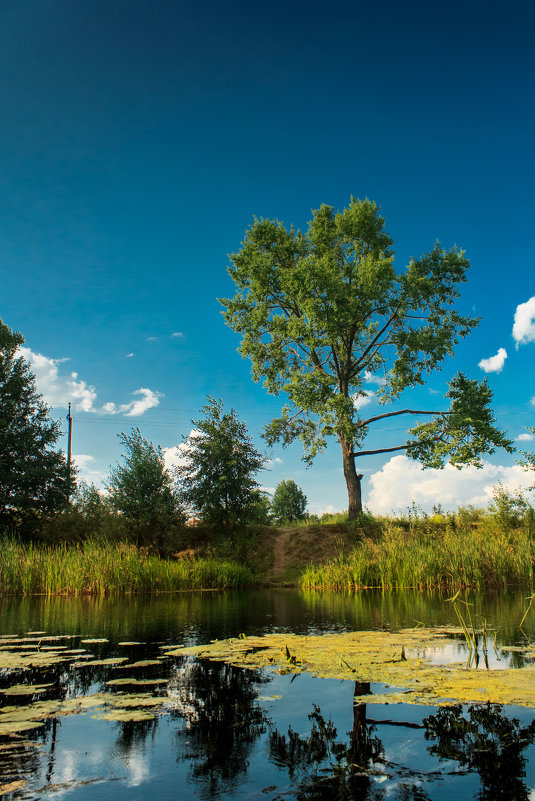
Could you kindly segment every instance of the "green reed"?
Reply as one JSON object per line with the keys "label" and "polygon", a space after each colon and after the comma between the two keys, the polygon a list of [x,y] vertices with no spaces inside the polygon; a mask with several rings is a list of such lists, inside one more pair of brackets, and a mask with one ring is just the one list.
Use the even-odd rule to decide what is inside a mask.
{"label": "green reed", "polygon": [[84,594],[103,595],[112,593],[161,592],[198,589],[221,589],[248,586],[253,583],[252,572],[246,567],[236,563],[212,558],[178,561],[160,558],[132,545],[119,543],[103,544],[89,540],[77,546],[24,544],[4,537],[0,542],[0,594],[80,595]]}
{"label": "green reed", "polygon": [[431,589],[435,588],[484,587],[503,587],[532,582],[535,556],[535,544],[528,528],[518,528],[507,530],[490,516],[478,523],[461,525],[445,518],[419,520],[409,526],[386,520],[381,534],[373,539],[365,537],[349,556],[338,558],[320,566],[311,565],[301,574],[300,583],[301,588],[324,588],[339,589],[365,587]]}

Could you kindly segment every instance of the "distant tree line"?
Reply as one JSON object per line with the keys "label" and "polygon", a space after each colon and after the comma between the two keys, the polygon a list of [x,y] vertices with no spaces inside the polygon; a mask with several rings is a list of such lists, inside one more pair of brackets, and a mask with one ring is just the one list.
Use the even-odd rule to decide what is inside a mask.
{"label": "distant tree line", "polygon": [[143,437],[139,428],[118,435],[124,451],[121,462],[111,470],[104,491],[76,480],[75,470],[70,476],[65,454],[56,446],[61,435],[59,423],[52,420],[49,409],[38,392],[29,366],[17,351],[24,339],[0,321],[0,531],[16,533],[24,537],[43,536],[47,539],[80,540],[88,536],[103,536],[167,550],[188,544],[194,538],[186,523],[193,518],[205,526],[229,535],[238,528],[247,524],[286,523],[304,519],[307,499],[293,480],[282,481],[275,490],[272,502],[267,492],[262,490],[256,478],[267,460],[255,447],[244,423],[239,420],[234,410],[225,412],[222,401],[209,397],[206,405],[201,409],[202,417],[193,421],[193,433],[183,441],[181,465],[173,470],[166,469],[163,450]]}

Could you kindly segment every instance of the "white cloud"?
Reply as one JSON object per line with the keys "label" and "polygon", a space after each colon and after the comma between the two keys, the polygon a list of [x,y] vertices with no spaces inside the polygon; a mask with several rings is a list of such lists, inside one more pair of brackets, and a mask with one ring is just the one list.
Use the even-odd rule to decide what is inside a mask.
{"label": "white cloud", "polygon": [[375,396],[374,392],[370,390],[360,390],[352,396],[354,405],[356,410],[359,410],[364,407],[370,404]]}
{"label": "white cloud", "polygon": [[398,455],[390,459],[382,468],[370,477],[370,489],[367,504],[373,513],[383,514],[405,512],[412,501],[429,513],[433,505],[440,505],[445,509],[453,510],[464,505],[486,506],[492,499],[492,488],[500,481],[507,490],[526,489],[533,485],[533,476],[517,465],[510,466],[496,465],[484,462],[481,469],[469,466],[459,470],[447,464],[444,470],[430,469],[425,470],[416,462],[403,455]]}
{"label": "white cloud", "polygon": [[521,433],[516,437],[516,441],[521,441],[519,442],[527,441],[531,441],[535,438],[532,434],[528,433]]}
{"label": "white cloud", "polygon": [[171,338],[183,338],[184,336],[185,335],[181,332],[174,332],[171,334]]}
{"label": "white cloud", "polygon": [[[176,446],[174,446],[163,448],[163,452],[165,469],[171,471],[177,467],[187,465],[187,459],[188,447],[187,443],[183,442]],[[197,429],[192,429],[189,434],[189,438],[194,438],[201,436],[202,432]]]}
{"label": "white cloud", "polygon": [[156,336],[149,336],[146,341],[151,342],[153,342],[158,341],[158,337]]}
{"label": "white cloud", "polygon": [[512,334],[515,340],[517,348],[521,344],[535,341],[535,295],[526,302],[518,305],[515,312]]}
{"label": "white cloud", "polygon": [[106,472],[96,469],[94,465],[95,459],[92,455],[86,454],[73,454],[72,457],[73,462],[78,471],[77,476],[78,481],[82,480],[89,484],[95,484],[96,487],[100,489],[103,485],[106,478]]}
{"label": "white cloud", "polygon": [[79,379],[77,372],[72,372],[68,375],[60,376],[58,366],[66,360],[62,359],[54,359],[32,352],[28,347],[20,347],[18,353],[28,362],[35,377],[38,390],[43,396],[48,405],[63,408],[67,408],[69,402],[73,403],[74,409],[80,411],[94,411],[94,404],[98,395],[94,387]]}
{"label": "white cloud", "polygon": [[66,375],[60,374],[59,367],[67,359],[53,359],[32,351],[26,347],[20,347],[18,352],[30,365],[31,371],[35,377],[37,389],[49,406],[63,408],[67,408],[70,401],[73,405],[73,410],[101,414],[124,414],[128,416],[139,416],[149,409],[158,405],[161,394],[146,388],[141,388],[133,392],[134,395],[142,395],[140,399],[133,400],[126,404],[106,403],[99,407],[97,403],[97,392],[93,386],[80,379],[76,371]]}
{"label": "white cloud", "polygon": [[133,352],[129,352],[131,353],[126,354],[126,358],[130,358],[134,357],[134,353]]}
{"label": "white cloud", "polygon": [[364,374],[364,381],[368,383],[372,383],[383,386],[386,382],[385,377],[373,374],[369,371],[366,370]]}
{"label": "white cloud", "polygon": [[497,354],[486,359],[482,359],[478,364],[479,367],[484,370],[485,373],[501,372],[508,354],[504,348],[499,348]]}
{"label": "white cloud", "polygon": [[283,460],[279,457],[275,457],[271,459],[266,460],[265,467],[268,469],[272,468],[274,465],[283,464]]}

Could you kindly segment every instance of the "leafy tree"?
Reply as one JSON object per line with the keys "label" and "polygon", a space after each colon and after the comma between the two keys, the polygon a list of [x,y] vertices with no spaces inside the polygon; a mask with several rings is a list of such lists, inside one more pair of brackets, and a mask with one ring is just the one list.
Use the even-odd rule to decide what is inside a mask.
{"label": "leafy tree", "polygon": [[[406,450],[408,457],[420,460],[424,467],[443,467],[446,460],[458,467],[465,464],[481,466],[481,455],[501,446],[511,452],[512,444],[495,426],[490,406],[491,392],[486,382],[472,381],[459,373],[452,381],[447,395],[451,408],[441,411],[404,408],[366,418],[362,412],[363,401],[369,393],[364,386],[371,379],[378,384],[377,401],[383,405],[397,400],[405,389],[424,384],[426,375],[438,368],[460,340],[479,322],[456,311],[454,305],[469,265],[462,251],[455,248],[445,251],[439,244],[419,259],[412,259],[404,272],[395,271],[392,244],[375,202],[352,200],[340,214],[326,204],[314,212],[306,234],[275,221],[258,218],[247,232],[240,251],[232,255],[229,272],[238,290],[233,298],[222,299],[225,321],[242,336],[240,352],[251,359],[253,380],[264,379],[264,385],[271,394],[285,393],[290,401],[265,429],[266,442],[302,440],[306,462],[310,463],[326,445],[328,436],[336,436],[340,444],[351,519],[361,512],[361,474],[357,474],[355,460],[366,455]],[[415,424],[406,443],[366,451],[363,445],[371,426],[395,415],[431,416],[430,422]]]}
{"label": "leafy tree", "polygon": [[290,522],[297,520],[303,520],[306,516],[305,511],[307,504],[307,499],[300,487],[292,479],[281,481],[277,486],[274,493],[271,508],[271,515],[279,522],[285,521]]}
{"label": "leafy tree", "polygon": [[130,525],[133,533],[138,542],[163,546],[184,523],[185,517],[174,489],[172,475],[166,470],[161,447],[155,446],[141,435],[139,428],[134,428],[130,434],[120,433],[119,438],[126,451],[123,464],[118,465],[112,470],[107,487],[112,507],[121,514]]}
{"label": "leafy tree", "polygon": [[185,439],[185,464],[176,469],[181,487],[180,497],[188,507],[197,512],[202,519],[212,525],[223,525],[228,527],[255,519],[258,503],[257,482],[253,476],[262,468],[265,460],[255,448],[244,424],[238,419],[234,410],[224,413],[222,401],[209,397],[208,402],[201,410],[205,415],[203,419],[192,422],[195,428],[194,433]]}
{"label": "leafy tree", "polygon": [[45,517],[57,513],[68,503],[68,468],[64,454],[54,448],[61,434],[59,423],[50,419],[50,411],[37,391],[34,377],[27,362],[17,354],[17,350],[24,342],[22,335],[11,330],[0,319],[0,528],[15,527],[22,531],[30,532],[38,528]]}
{"label": "leafy tree", "polygon": [[[535,453],[525,452],[527,451],[521,451],[522,458],[518,463],[527,471],[535,471]],[[535,434],[535,427],[528,427],[528,430],[533,434]],[[528,488],[531,490],[535,490],[535,482],[532,487]]]}

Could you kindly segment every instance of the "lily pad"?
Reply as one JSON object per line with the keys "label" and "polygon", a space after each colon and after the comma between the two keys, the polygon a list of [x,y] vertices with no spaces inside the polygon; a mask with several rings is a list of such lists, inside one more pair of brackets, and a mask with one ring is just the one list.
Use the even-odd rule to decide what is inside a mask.
{"label": "lily pad", "polygon": [[108,642],[108,639],[104,638],[89,638],[87,639],[82,639],[81,638],[80,643],[89,644],[104,643]]}
{"label": "lily pad", "polygon": [[120,722],[131,722],[148,720],[152,720],[157,716],[153,713],[143,709],[115,709],[108,712],[92,716],[93,718],[102,720]]}
{"label": "lily pad", "polygon": [[145,643],[134,641],[126,641],[124,642],[120,642],[116,644],[119,646],[136,646],[145,644]]}
{"label": "lily pad", "polygon": [[[122,669],[139,668],[151,666],[155,665],[159,665],[162,663],[156,659],[148,659],[146,660],[142,660],[135,662],[121,665],[116,669]],[[125,659],[120,661],[126,661]]]}
{"label": "lily pad", "polygon": [[113,666],[118,665],[123,662],[127,661],[127,657],[121,658],[110,658],[91,660],[80,662],[76,662],[72,663],[72,667],[97,666]]}
{"label": "lily pad", "polygon": [[15,792],[15,791],[23,789],[27,784],[27,780],[18,780],[9,783],[0,785],[0,796],[3,795]]}
{"label": "lily pad", "polygon": [[54,684],[48,683],[50,684],[30,685],[15,685],[0,691],[3,694],[7,696],[16,696],[33,695],[45,692]]}
{"label": "lily pad", "polygon": [[125,678],[127,677],[107,681],[105,685],[109,686],[155,686],[168,683],[168,679],[145,679],[147,680],[132,678]]}
{"label": "lily pad", "polygon": [[317,677],[356,680],[363,682],[378,682],[405,689],[403,703],[446,705],[454,701],[462,703],[489,701],[494,703],[513,704],[535,708],[535,667],[531,665],[516,669],[494,669],[482,671],[466,667],[431,664],[424,654],[458,642],[450,638],[444,629],[431,629],[419,627],[394,633],[382,631],[367,631],[309,636],[290,634],[269,634],[257,637],[248,636],[246,640],[234,638],[200,646],[186,647],[166,652],[171,656],[191,655],[250,669],[266,668],[279,673],[293,673],[310,672]]}

